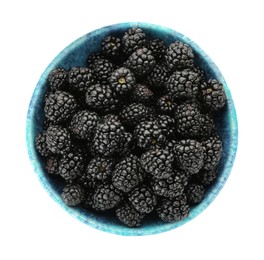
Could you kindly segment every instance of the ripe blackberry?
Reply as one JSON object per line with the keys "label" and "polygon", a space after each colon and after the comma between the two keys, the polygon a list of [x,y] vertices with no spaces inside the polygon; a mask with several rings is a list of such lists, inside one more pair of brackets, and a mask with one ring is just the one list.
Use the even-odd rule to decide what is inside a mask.
{"label": "ripe blackberry", "polygon": [[123,50],[125,54],[129,55],[135,51],[136,50],[144,46],[146,42],[146,38],[145,34],[142,29],[135,27],[130,29],[124,34],[124,35],[122,39],[123,46]]}
{"label": "ripe blackberry", "polygon": [[140,123],[142,121],[150,119],[152,115],[152,112],[150,108],[140,103],[133,103],[123,108],[120,113],[120,117],[123,124],[129,126],[133,127]]}
{"label": "ripe blackberry", "polygon": [[155,196],[150,188],[144,185],[141,186],[136,188],[130,193],[128,198],[131,203],[136,210],[141,213],[149,213],[153,210],[157,203],[157,201],[156,196]]}
{"label": "ripe blackberry", "polygon": [[39,154],[43,156],[44,157],[48,157],[51,153],[47,145],[46,140],[46,133],[44,130],[43,132],[38,134],[35,139],[35,147]]}
{"label": "ripe blackberry", "polygon": [[202,144],[196,140],[186,139],[187,140],[182,140],[177,142],[175,146],[175,156],[178,167],[186,171],[191,174],[195,174],[199,172],[199,170],[203,167],[204,161],[204,153]]}
{"label": "ripe blackberry", "polygon": [[190,205],[192,205],[200,203],[203,199],[205,194],[205,190],[203,186],[198,184],[190,184],[189,186],[188,184],[186,191],[187,199]]}
{"label": "ripe blackberry", "polygon": [[168,115],[157,115],[156,120],[158,124],[163,132],[163,133],[167,138],[171,138],[174,137],[176,129],[175,128],[175,122],[174,118],[173,118]]}
{"label": "ripe blackberry", "polygon": [[131,151],[134,147],[134,138],[132,134],[128,132],[124,132],[123,135],[122,140],[119,145],[119,157],[121,158],[127,156]]}
{"label": "ripe blackberry", "polygon": [[63,189],[62,194],[61,192],[61,197],[64,203],[69,206],[76,206],[82,202],[85,198],[85,191],[83,187],[77,184],[67,184]]}
{"label": "ripe blackberry", "polygon": [[171,115],[173,114],[176,107],[176,105],[171,97],[167,95],[160,97],[157,101],[157,105],[156,103],[157,109],[158,111],[164,114]]}
{"label": "ripe blackberry", "polygon": [[121,39],[113,36],[107,36],[106,39],[105,37],[101,43],[102,52],[105,56],[114,61],[116,61],[119,59],[122,52],[122,46]]}
{"label": "ripe blackberry", "polygon": [[55,68],[57,69],[53,69],[49,74],[48,79],[48,84],[51,90],[54,91],[58,90],[62,90],[66,88],[68,83],[68,71],[63,68]]}
{"label": "ripe blackberry", "polygon": [[226,97],[223,85],[216,80],[215,79],[211,79],[207,82],[204,82],[201,86],[201,91],[202,99],[206,107],[214,111],[218,111],[219,110],[225,105],[226,101]]}
{"label": "ripe blackberry", "polygon": [[179,100],[192,99],[196,97],[198,93],[199,89],[199,84],[201,79],[199,74],[194,72],[190,70],[183,70],[181,71],[175,71],[170,77],[166,83],[165,86],[168,95],[169,95],[175,99],[175,100]]}
{"label": "ripe blackberry", "polygon": [[145,75],[147,74],[155,67],[156,63],[151,51],[144,47],[140,49],[138,49],[134,52],[131,55],[126,62],[126,66],[133,71],[135,75],[140,77]]}
{"label": "ripe blackberry", "polygon": [[217,178],[218,177],[218,173],[217,170],[213,169],[215,170],[206,171],[208,170],[201,170],[198,174],[196,179],[197,183],[203,185],[205,187],[206,187],[214,183],[214,182]]}
{"label": "ripe blackberry", "polygon": [[130,192],[133,189],[140,184],[143,180],[142,174],[141,172],[142,170],[138,159],[137,156],[131,154],[125,158],[116,165],[112,175],[112,184],[118,189],[126,193]]}
{"label": "ripe blackberry", "polygon": [[134,209],[134,207],[129,203],[124,203],[116,209],[116,215],[119,220],[124,224],[129,227],[139,227],[145,215],[144,213],[141,213]]}
{"label": "ripe blackberry", "polygon": [[105,56],[101,53],[103,52],[94,52],[92,53],[88,56],[88,57],[86,62],[88,67],[88,68],[92,68],[93,63],[98,59],[104,59],[107,57],[103,57]]}
{"label": "ripe blackberry", "polygon": [[177,132],[181,135],[185,137],[195,137],[198,135],[201,125],[201,113],[199,108],[197,104],[192,102],[187,101],[178,106],[177,107],[175,113],[175,120],[177,127]]}
{"label": "ripe blackberry", "polygon": [[96,157],[89,162],[89,163],[86,170],[86,174],[91,177],[88,179],[92,179],[98,181],[104,181],[110,178],[112,174],[114,168],[115,162],[114,160],[110,158]]}
{"label": "ripe blackberry", "polygon": [[140,103],[147,105],[150,105],[154,99],[154,94],[151,90],[150,88],[145,85],[140,84],[136,84],[134,88],[134,90],[131,94],[130,98],[131,102],[135,102]]}
{"label": "ripe blackberry", "polygon": [[173,70],[187,68],[192,67],[194,63],[194,54],[192,49],[189,45],[179,41],[176,41],[169,45],[169,46],[166,51],[165,58],[167,66],[170,70]]}
{"label": "ripe blackberry", "polygon": [[214,126],[213,118],[211,114],[201,114],[201,125],[198,133],[198,137],[203,139],[206,138],[210,137]]}
{"label": "ripe blackberry", "polygon": [[109,60],[101,58],[102,59],[98,58],[100,59],[97,59],[92,63],[91,68],[96,81],[101,83],[102,84],[108,84],[109,82],[109,78],[114,69],[114,66]]}
{"label": "ripe blackberry", "polygon": [[110,85],[113,91],[119,96],[127,95],[128,94],[133,90],[135,83],[135,78],[132,72],[128,69],[124,67],[121,67],[112,72],[112,73],[109,79]]}
{"label": "ripe blackberry", "polygon": [[48,158],[47,159],[45,169],[46,169],[48,174],[51,175],[59,175],[58,166],[59,168],[59,159],[57,157],[53,156]]}
{"label": "ripe blackberry", "polygon": [[184,191],[185,186],[183,181],[180,175],[174,173],[173,175],[165,179],[159,179],[153,178],[151,182],[151,185],[154,193],[159,196],[168,197],[172,198],[181,195]]}
{"label": "ripe blackberry", "polygon": [[99,120],[99,115],[98,117],[97,113],[86,110],[82,110],[82,111],[77,112],[72,118],[69,129],[75,138],[79,139],[83,139],[90,140],[92,137],[96,126]]}
{"label": "ripe blackberry", "polygon": [[166,49],[166,48],[165,44],[163,40],[157,38],[157,39],[150,40],[148,43],[148,49],[152,51],[154,58],[155,56],[156,61],[162,61],[164,58],[165,53]]}
{"label": "ripe blackberry", "polygon": [[140,161],[142,168],[149,174],[158,179],[163,179],[168,178],[173,175],[173,170],[174,156],[168,148],[156,148],[146,152],[141,156]]}
{"label": "ripe blackberry", "polygon": [[71,139],[70,134],[67,129],[59,126],[55,126],[55,125],[49,127],[46,132],[46,143],[48,148],[52,153],[57,154],[63,154],[69,151],[70,149],[71,143]]}
{"label": "ripe blackberry", "polygon": [[45,116],[52,122],[56,124],[58,123],[62,123],[66,121],[71,118],[73,114],[77,111],[78,107],[78,106],[74,97],[74,96],[67,92],[63,91],[57,91],[53,93],[50,93],[46,99],[44,108]]}
{"label": "ripe blackberry", "polygon": [[93,110],[97,111],[101,113],[107,113],[115,110],[118,104],[118,100],[114,97],[114,93],[109,85],[105,85],[95,84],[87,89],[86,96],[86,101],[87,107]]}
{"label": "ripe blackberry", "polygon": [[121,202],[122,198],[122,194],[111,184],[105,183],[107,184],[102,184],[98,186],[95,190],[93,197],[94,208],[95,208],[98,210],[103,211],[109,209],[111,209],[115,207]]}
{"label": "ripe blackberry", "polygon": [[159,206],[155,209],[160,219],[166,222],[170,222],[179,221],[187,217],[189,213],[190,209],[189,205],[187,204],[187,200],[186,195],[182,194],[174,198],[168,198],[163,199]]}
{"label": "ripe blackberry", "polygon": [[86,92],[87,88],[94,84],[94,78],[91,69],[90,69],[86,67],[72,67],[69,72],[69,79],[70,89],[75,92],[78,93],[84,94]]}
{"label": "ripe blackberry", "polygon": [[204,153],[204,164],[203,169],[208,170],[213,170],[218,164],[221,158],[222,154],[222,142],[218,134],[217,135],[216,133],[206,140],[202,142]]}
{"label": "ripe blackberry", "polygon": [[73,151],[75,152],[70,151],[70,152],[63,155],[59,162],[59,166],[58,171],[61,177],[66,180],[71,180],[75,179],[83,174],[84,170],[84,164],[85,162],[82,154],[78,152]]}
{"label": "ripe blackberry", "polygon": [[120,144],[123,140],[124,132],[124,127],[122,126],[120,121],[113,117],[109,117],[104,119],[103,119],[101,123],[98,123],[97,128],[96,126],[94,137],[92,141],[92,149],[94,154],[96,155],[108,157],[115,155],[119,152]]}
{"label": "ripe blackberry", "polygon": [[143,121],[140,123],[135,127],[134,134],[137,144],[138,147],[140,147],[144,149],[149,149],[154,146],[158,144],[162,144],[165,142],[166,138],[163,132],[163,130],[157,122],[153,121]]}

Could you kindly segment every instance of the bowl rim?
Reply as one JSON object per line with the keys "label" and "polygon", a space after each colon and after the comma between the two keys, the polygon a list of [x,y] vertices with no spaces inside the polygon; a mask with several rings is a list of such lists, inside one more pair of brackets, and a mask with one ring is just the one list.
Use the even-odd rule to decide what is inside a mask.
{"label": "bowl rim", "polygon": [[[238,125],[236,112],[234,102],[231,93],[223,76],[218,68],[208,55],[194,42],[189,38],[182,34],[166,27],[150,23],[140,22],[128,22],[124,23],[119,23],[106,26],[99,28],[80,37],[63,49],[53,60],[43,72],[36,86],[32,95],[28,110],[26,122],[26,141],[29,158],[36,174],[39,180],[44,188],[53,200],[57,202],[68,213],[82,222],[94,228],[110,233],[128,236],[137,236],[157,234],[171,230],[184,224],[193,219],[205,210],[213,201],[221,191],[231,172],[236,155],[238,143]],[[41,91],[42,86],[46,81],[48,74],[55,66],[59,62],[74,48],[84,42],[88,36],[91,37],[97,34],[102,30],[110,31],[114,28],[130,28],[135,26],[148,29],[149,30],[159,30],[175,34],[184,42],[188,44],[201,56],[208,62],[211,68],[223,84],[226,94],[228,106],[228,119],[230,127],[231,150],[228,155],[225,167],[214,188],[205,198],[202,202],[195,207],[195,211],[191,211],[188,217],[180,221],[171,223],[166,223],[154,227],[134,228],[127,228],[122,225],[118,226],[110,226],[106,223],[100,222],[93,217],[87,215],[84,217],[82,213],[78,212],[75,208],[71,208],[62,203],[59,195],[54,192],[52,187],[46,179],[45,174],[38,160],[38,156],[34,147],[33,117],[35,112],[38,96]]]}

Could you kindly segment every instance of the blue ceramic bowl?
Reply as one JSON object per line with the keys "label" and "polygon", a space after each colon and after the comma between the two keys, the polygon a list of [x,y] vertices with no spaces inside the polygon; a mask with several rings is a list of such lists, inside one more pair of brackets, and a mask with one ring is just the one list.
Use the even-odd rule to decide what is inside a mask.
{"label": "blue ceramic bowl", "polygon": [[[27,118],[26,133],[27,147],[30,160],[39,179],[43,186],[51,197],[66,211],[73,216],[84,223],[97,229],[112,233],[123,235],[149,235],[164,232],[178,227],[190,221],[206,209],[212,202],[222,189],[231,171],[234,161],[237,149],[238,135],[238,130],[236,112],[230,91],[220,71],[204,51],[188,38],[181,34],[173,30],[156,25],[144,23],[122,23],[105,27],[94,31],[83,36],[75,41],[63,50],[49,65],[42,75],[35,89],[29,106]],[[220,167],[220,175],[216,182],[208,191],[203,201],[191,210],[189,216],[185,219],[181,221],[173,223],[167,223],[157,220],[151,220],[144,222],[141,227],[132,229],[122,225],[114,218],[107,216],[102,216],[77,207],[75,208],[69,207],[64,204],[61,199],[60,194],[62,188],[60,183],[46,175],[43,161],[34,148],[34,140],[37,134],[42,131],[42,122],[44,117],[42,100],[46,89],[47,80],[49,72],[57,67],[62,67],[68,69],[73,66],[85,66],[87,55],[100,50],[100,43],[103,38],[112,33],[123,35],[125,31],[134,26],[142,27],[148,36],[160,38],[168,45],[174,41],[179,40],[188,44],[193,48],[198,65],[211,77],[223,83],[227,97],[227,105],[220,115],[216,120],[217,127],[223,141],[223,155],[219,165]]]}

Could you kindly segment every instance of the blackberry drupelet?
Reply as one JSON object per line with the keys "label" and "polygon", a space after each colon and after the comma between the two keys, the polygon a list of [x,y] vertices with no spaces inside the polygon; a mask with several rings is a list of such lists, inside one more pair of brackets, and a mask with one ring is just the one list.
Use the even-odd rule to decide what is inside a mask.
{"label": "blackberry drupelet", "polygon": [[167,66],[171,71],[178,69],[181,69],[193,67],[194,61],[194,54],[192,49],[189,45],[179,41],[176,41],[169,45],[169,46],[166,51],[165,58]]}
{"label": "blackberry drupelet", "polygon": [[35,139],[35,147],[39,154],[44,157],[48,157],[51,153],[51,152],[48,147],[46,141],[46,133],[44,130],[43,132],[39,133]]}
{"label": "blackberry drupelet", "polygon": [[119,220],[124,224],[129,227],[139,227],[145,215],[144,213],[141,213],[134,209],[134,207],[129,203],[127,202],[123,204],[116,209],[116,215]]}
{"label": "blackberry drupelet", "polygon": [[135,27],[130,29],[126,32],[125,33],[122,39],[123,46],[123,50],[125,54],[129,55],[135,51],[136,50],[143,47],[144,46],[146,42],[146,38],[145,34],[141,28],[140,28]]}
{"label": "blackberry drupelet", "polygon": [[167,148],[156,148],[146,152],[141,156],[140,161],[142,168],[149,174],[158,179],[164,179],[168,178],[173,175],[173,170],[174,156],[172,152]]}
{"label": "blackberry drupelet", "polygon": [[91,68],[96,81],[101,83],[102,84],[108,84],[109,82],[109,78],[114,69],[114,66],[109,60],[101,58],[98,58],[92,63]]}
{"label": "blackberry drupelet", "polygon": [[48,148],[52,153],[57,154],[63,154],[69,151],[71,146],[71,137],[69,131],[65,128],[59,126],[55,126],[55,125],[49,127],[46,132],[46,143]]}
{"label": "blackberry drupelet", "polygon": [[203,199],[205,194],[205,190],[203,186],[198,184],[191,184],[187,186],[186,191],[187,199],[190,205],[192,205],[200,203]]}
{"label": "blackberry drupelet", "polygon": [[88,88],[89,87],[94,84],[94,78],[91,69],[90,69],[86,67],[72,67],[69,72],[69,81],[70,89],[74,92],[84,94]]}
{"label": "blackberry drupelet", "polygon": [[204,164],[203,169],[208,170],[213,170],[218,164],[221,158],[222,154],[222,142],[218,134],[214,133],[211,137],[206,140],[202,142],[204,153]]}
{"label": "blackberry drupelet", "polygon": [[153,100],[154,100],[154,94],[151,90],[150,88],[145,85],[139,83],[135,85],[134,90],[131,94],[130,99],[130,101],[134,103],[134,102],[141,103],[145,105],[151,105]]}
{"label": "blackberry drupelet", "polygon": [[45,115],[49,120],[55,124],[65,122],[71,118],[73,114],[77,111],[78,107],[75,97],[69,93],[64,91],[58,91],[49,94],[46,99],[44,109]]}
{"label": "blackberry drupelet", "polygon": [[153,210],[157,203],[157,199],[152,190],[148,187],[144,185],[141,186],[136,188],[129,194],[128,198],[130,202],[137,211],[141,213],[149,213]]}
{"label": "blackberry drupelet", "polygon": [[110,85],[113,91],[119,96],[123,96],[129,94],[133,89],[135,85],[136,81],[134,76],[132,72],[128,69],[124,67],[122,67],[113,71],[109,79]]}
{"label": "blackberry drupelet", "polygon": [[117,37],[111,36],[107,36],[106,39],[105,37],[101,43],[102,53],[111,60],[114,61],[118,61],[122,53],[122,46],[121,39]]}
{"label": "blackberry drupelet", "polygon": [[127,67],[133,71],[136,76],[141,77],[146,75],[147,74],[155,67],[156,63],[151,51],[144,47],[140,49],[138,49],[134,52],[131,55],[125,63]]}
{"label": "blackberry drupelet", "polygon": [[85,198],[85,191],[83,187],[77,184],[67,184],[63,189],[62,193],[61,194],[62,199],[66,205],[71,206],[76,206],[82,202]]}
{"label": "blackberry drupelet", "polygon": [[166,222],[170,222],[179,221],[187,217],[189,213],[190,209],[189,205],[187,204],[187,200],[186,195],[183,194],[174,198],[163,199],[159,206],[157,207],[156,211],[160,219]]}
{"label": "blackberry drupelet", "polygon": [[48,174],[51,175],[56,176],[54,175],[59,175],[58,166],[59,168],[59,158],[58,158],[54,156],[47,158],[46,165],[45,164],[45,169],[46,169]]}
{"label": "blackberry drupelet", "polygon": [[137,144],[137,146],[142,148],[145,149],[149,149],[154,146],[158,144],[163,144],[166,140],[166,138],[163,132],[163,130],[160,126],[156,121],[143,121],[140,123],[135,127],[134,134]]}
{"label": "blackberry drupelet", "polygon": [[164,41],[160,39],[156,38],[157,39],[150,40],[147,45],[148,49],[152,51],[154,58],[155,56],[156,61],[162,61],[164,58],[166,50],[166,47]]}
{"label": "blackberry drupelet", "polygon": [[166,137],[167,138],[173,138],[175,134],[176,129],[175,128],[175,122],[174,118],[173,118],[168,115],[161,114],[163,115],[157,115],[156,120],[158,124],[163,132],[163,133]]}
{"label": "blackberry drupelet", "polygon": [[225,105],[226,101],[226,97],[223,85],[216,80],[215,79],[211,79],[207,82],[203,82],[205,83],[201,84],[201,94],[203,102],[205,106],[213,111],[217,111],[221,109]]}
{"label": "blackberry drupelet", "polygon": [[191,174],[195,174],[198,173],[203,166],[204,164],[204,154],[203,147],[201,143],[195,140],[189,139],[185,139],[187,140],[181,140],[176,143],[175,148],[175,156],[178,167],[186,171]]}
{"label": "blackberry drupelet", "polygon": [[93,197],[94,208],[98,210],[102,211],[114,208],[115,207],[121,202],[122,198],[122,193],[119,191],[111,184],[105,183],[107,184],[102,184],[98,186],[95,190]]}
{"label": "blackberry drupelet", "polygon": [[167,95],[160,97],[157,101],[156,105],[158,112],[163,113],[161,114],[173,115],[174,112],[176,108],[176,104],[175,103],[171,97]]}
{"label": "blackberry drupelet", "polygon": [[63,68],[55,68],[57,69],[53,69],[49,74],[48,78],[48,82],[49,88],[53,91],[59,90],[63,90],[63,89],[67,88],[68,82],[68,71]]}
{"label": "blackberry drupelet", "polygon": [[77,112],[72,118],[69,128],[73,136],[78,139],[83,139],[90,140],[93,136],[95,128],[99,120],[99,116],[94,112],[92,112],[88,110],[84,110]]}
{"label": "blackberry drupelet", "polygon": [[143,181],[141,165],[137,156],[130,154],[116,165],[112,175],[112,184],[118,189],[126,193],[130,192],[133,189],[137,186]]}

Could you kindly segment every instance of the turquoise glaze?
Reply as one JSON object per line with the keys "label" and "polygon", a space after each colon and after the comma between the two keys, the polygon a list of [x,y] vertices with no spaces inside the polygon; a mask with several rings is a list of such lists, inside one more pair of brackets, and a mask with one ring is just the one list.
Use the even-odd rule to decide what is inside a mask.
{"label": "turquoise glaze", "polygon": [[[34,91],[29,107],[27,116],[26,133],[27,147],[30,160],[41,183],[48,193],[63,209],[76,218],[86,224],[97,229],[116,234],[134,236],[155,234],[167,231],[178,227],[190,221],[206,209],[212,202],[222,189],[231,171],[234,161],[237,149],[238,137],[238,130],[236,112],[230,91],[220,71],[204,51],[188,38],[181,34],[173,30],[156,25],[144,23],[121,23],[102,28],[87,34],[75,41],[63,50],[49,65],[42,75]],[[43,162],[41,158],[36,152],[34,145],[34,140],[37,134],[42,130],[43,112],[43,106],[42,101],[46,88],[47,78],[50,71],[57,67],[62,67],[68,69],[73,66],[85,66],[85,62],[88,55],[93,52],[100,50],[100,43],[103,38],[110,34],[122,35],[129,28],[139,26],[146,32],[147,36],[161,38],[167,45],[176,40],[182,41],[188,44],[193,48],[196,58],[197,64],[205,70],[208,76],[214,78],[223,83],[227,97],[227,105],[221,115],[217,116],[217,126],[223,141],[223,155],[220,164],[220,175],[216,183],[210,189],[207,193],[203,202],[192,209],[188,217],[181,221],[173,223],[165,223],[154,218],[148,221],[145,221],[141,227],[132,229],[121,225],[116,219],[109,216],[100,215],[77,207],[73,208],[67,207],[62,201],[60,197],[61,187],[60,183],[46,175]]]}

